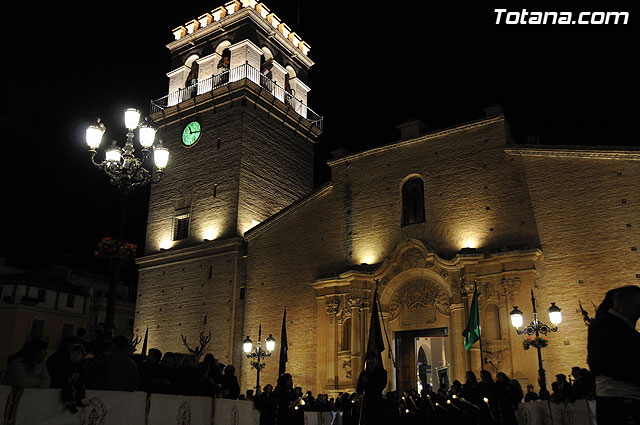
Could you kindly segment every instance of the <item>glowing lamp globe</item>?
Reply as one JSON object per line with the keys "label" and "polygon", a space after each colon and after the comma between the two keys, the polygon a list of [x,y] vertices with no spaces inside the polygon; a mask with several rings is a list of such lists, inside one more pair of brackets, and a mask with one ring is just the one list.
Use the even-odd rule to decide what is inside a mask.
{"label": "glowing lamp globe", "polygon": [[556,304],[552,302],[548,312],[551,323],[556,326],[562,322],[562,316],[561,309],[555,305]]}
{"label": "glowing lamp globe", "polygon": [[111,147],[105,151],[105,157],[106,161],[112,162],[115,163],[119,163],[121,160],[121,150],[119,146],[117,145],[115,141],[113,141]]}
{"label": "glowing lamp globe", "polygon": [[139,134],[140,142],[143,148],[148,149],[153,145],[155,138],[156,133],[156,129],[152,126],[144,122],[139,128]]}
{"label": "glowing lamp globe", "polygon": [[125,126],[128,130],[132,130],[138,127],[139,122],[140,118],[140,112],[134,108],[130,108],[126,110],[125,111],[124,115],[125,121]]}
{"label": "glowing lamp globe", "polygon": [[514,306],[514,308],[510,313],[511,320],[512,324],[515,328],[519,328],[523,326],[523,316],[522,311],[518,310],[517,306]]}
{"label": "glowing lamp globe", "polygon": [[101,142],[103,135],[105,131],[104,127],[98,124],[95,124],[90,126],[86,129],[85,138],[86,143],[90,149],[95,150],[98,148]]}
{"label": "glowing lamp globe", "polygon": [[243,343],[243,350],[245,354],[248,354],[252,352],[253,346],[251,339],[247,336]]}
{"label": "glowing lamp globe", "polygon": [[158,144],[154,149],[154,160],[156,167],[160,170],[164,169],[168,163],[169,153],[167,149],[162,146],[162,142],[160,140]]}
{"label": "glowing lamp globe", "polygon": [[275,337],[274,339],[271,333],[268,338],[266,340],[266,347],[267,351],[271,352],[272,351],[275,349],[275,344],[276,342]]}

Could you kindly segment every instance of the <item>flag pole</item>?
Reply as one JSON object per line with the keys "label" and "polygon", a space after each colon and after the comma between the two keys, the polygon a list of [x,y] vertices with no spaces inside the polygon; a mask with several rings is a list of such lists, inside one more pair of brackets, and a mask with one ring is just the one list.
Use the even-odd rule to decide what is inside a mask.
{"label": "flag pole", "polygon": [[[463,298],[463,302],[465,307],[464,311],[465,313],[464,317],[467,318],[469,317],[469,314],[471,306],[470,306],[467,295]],[[466,354],[467,366],[467,370],[472,371],[472,365],[471,356],[469,350],[465,349]]]}
{"label": "flag pole", "polygon": [[[479,294],[478,296],[478,318],[479,340],[480,356],[481,364],[481,371],[484,370],[483,348],[482,337],[481,325],[479,309]],[[477,292],[477,284],[475,280],[474,281],[474,292],[478,293]]]}

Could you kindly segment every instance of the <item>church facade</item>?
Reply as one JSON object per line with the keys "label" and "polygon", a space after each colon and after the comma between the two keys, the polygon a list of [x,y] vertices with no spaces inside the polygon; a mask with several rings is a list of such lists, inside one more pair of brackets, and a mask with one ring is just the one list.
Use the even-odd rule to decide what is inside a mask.
{"label": "church facade", "polygon": [[[373,290],[378,287],[386,348],[383,357],[391,389],[415,388],[419,383],[463,380],[465,371],[482,369],[479,343],[466,351],[462,336],[474,287],[478,287],[484,368],[535,384],[538,367],[535,350],[524,351],[521,338],[511,326],[509,313],[515,305],[524,313],[525,325],[532,320],[531,292],[535,293],[540,320],[548,322],[546,311],[552,301],[562,308],[563,320],[542,353],[548,378],[586,364],[586,327],[577,309],[579,300],[588,309],[613,287],[640,283],[640,203],[637,186],[640,176],[639,150],[512,145],[508,127],[500,108],[488,108],[483,119],[424,134],[417,122],[403,124],[399,142],[331,159],[331,181],[313,189],[313,146],[322,132],[322,118],[307,107],[307,70],[314,64],[308,56],[310,47],[262,3],[233,1],[174,30],[176,40],[168,45],[173,57],[168,96],[152,103],[153,117],[172,158],[162,183],[151,189],[145,256],[138,259],[140,269],[135,328],[140,335],[149,327],[149,346],[165,351],[185,352],[182,335],[195,345],[201,332],[212,332],[211,352],[224,364],[235,364],[243,389],[255,386],[256,373],[241,349],[246,335],[256,341],[259,326],[278,340],[286,306],[289,350],[287,367],[297,386],[325,393],[353,390],[365,354]],[[279,341],[260,378],[263,384],[276,382]]]}

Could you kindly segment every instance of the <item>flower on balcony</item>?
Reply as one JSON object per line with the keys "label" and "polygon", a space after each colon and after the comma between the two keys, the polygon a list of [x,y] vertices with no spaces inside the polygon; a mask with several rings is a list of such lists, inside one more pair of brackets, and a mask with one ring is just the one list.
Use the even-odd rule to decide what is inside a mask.
{"label": "flower on balcony", "polygon": [[218,68],[222,68],[227,69],[230,67],[230,58],[225,56],[220,60],[218,64]]}
{"label": "flower on balcony", "polygon": [[548,344],[548,339],[545,337],[528,337],[523,340],[523,347],[526,351],[527,350],[531,347],[538,348],[543,348],[547,346]]}
{"label": "flower on balcony", "polygon": [[105,237],[98,243],[98,248],[95,252],[96,257],[117,258],[126,259],[135,257],[137,246],[131,243],[121,242],[112,237]]}
{"label": "flower on balcony", "polygon": [[265,362],[256,360],[255,359],[250,361],[251,366],[260,371],[264,369],[266,366]]}

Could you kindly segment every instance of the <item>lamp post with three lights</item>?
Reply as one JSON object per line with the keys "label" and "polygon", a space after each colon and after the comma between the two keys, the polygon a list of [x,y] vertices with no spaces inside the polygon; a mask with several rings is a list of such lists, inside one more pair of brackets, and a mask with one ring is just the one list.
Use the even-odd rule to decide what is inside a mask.
{"label": "lamp post with three lights", "polygon": [[[110,181],[119,191],[120,198],[118,216],[118,231],[116,243],[119,248],[114,255],[110,256],[111,269],[107,302],[107,309],[104,327],[106,336],[111,337],[115,326],[115,313],[117,300],[118,282],[124,251],[124,232],[127,197],[135,188],[152,183],[157,183],[162,179],[163,173],[168,161],[169,152],[162,144],[161,140],[155,141],[156,129],[146,120],[141,124],[139,111],[130,107],[124,114],[125,126],[127,130],[126,141],[123,148],[114,140],[104,151],[104,160],[100,161],[96,160],[96,156],[106,129],[99,117],[96,123],[86,129],[85,140],[90,152],[92,164],[106,173]],[[138,153],[134,144],[134,132],[138,128],[139,140],[141,149]],[[147,162],[153,150],[153,163],[149,166]]]}

